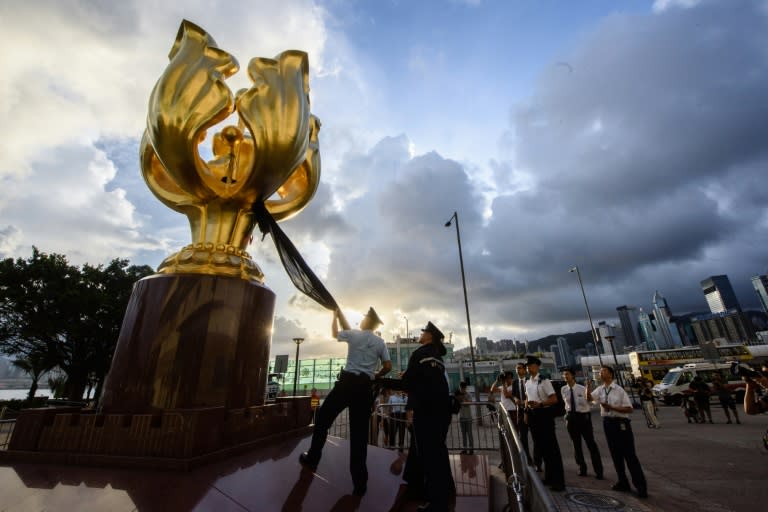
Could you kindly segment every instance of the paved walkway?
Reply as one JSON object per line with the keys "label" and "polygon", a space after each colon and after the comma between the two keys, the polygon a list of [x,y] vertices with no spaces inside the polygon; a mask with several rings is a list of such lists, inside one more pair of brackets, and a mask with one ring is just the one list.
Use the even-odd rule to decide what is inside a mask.
{"label": "paved walkway", "polygon": [[[649,498],[640,500],[634,494],[611,491],[616,478],[602,428],[602,423],[595,410],[593,422],[605,469],[605,480],[597,481],[592,474],[586,447],[585,452],[591,476],[580,477],[573,456],[573,447],[562,420],[558,420],[557,433],[565,467],[567,490],[563,493],[552,493],[559,510],[579,512],[591,510],[653,511],[669,512],[676,511],[715,512],[764,510],[760,503],[768,503],[768,451],[763,447],[762,437],[768,427],[768,415],[747,416],[740,414],[742,425],[727,424],[721,407],[712,405],[714,424],[688,424],[680,408],[661,406],[660,411],[661,429],[648,429],[641,411],[634,411],[632,424],[639,458],[648,481]],[[586,502],[594,505],[588,506],[580,504]]]}

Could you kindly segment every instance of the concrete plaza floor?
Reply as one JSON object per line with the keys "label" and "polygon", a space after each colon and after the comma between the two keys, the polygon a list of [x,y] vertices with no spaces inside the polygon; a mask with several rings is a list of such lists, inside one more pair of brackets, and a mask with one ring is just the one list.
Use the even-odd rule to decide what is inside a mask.
{"label": "concrete plaza floor", "polygon": [[[605,472],[605,480],[597,481],[592,472],[588,451],[584,449],[590,476],[580,478],[573,454],[573,447],[562,419],[558,420],[557,433],[565,468],[567,490],[563,493],[552,493],[557,505],[564,511],[608,510],[724,512],[728,511],[749,512],[763,510],[768,500],[768,451],[763,446],[762,437],[768,427],[768,415],[746,416],[740,407],[741,424],[727,424],[722,408],[718,405],[712,405],[713,424],[688,424],[680,407],[660,406],[659,417],[662,425],[661,429],[648,429],[642,411],[635,411],[631,417],[638,455],[648,483],[649,499],[638,499],[635,494],[611,491],[616,475],[605,440],[601,421],[596,410],[593,414],[595,437],[600,448]],[[622,506],[586,507],[579,505],[579,493],[597,494],[618,500]]]}

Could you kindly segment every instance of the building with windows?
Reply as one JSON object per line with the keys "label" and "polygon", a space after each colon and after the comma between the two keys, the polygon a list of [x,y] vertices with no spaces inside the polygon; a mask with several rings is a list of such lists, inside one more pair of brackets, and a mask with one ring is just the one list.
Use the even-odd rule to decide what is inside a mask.
{"label": "building with windows", "polygon": [[742,343],[747,343],[757,338],[751,321],[747,315],[740,311],[735,309],[729,311],[704,315],[696,316],[691,319],[691,325],[697,341],[700,344],[707,342],[741,344]]}
{"label": "building with windows", "polygon": [[723,313],[730,310],[734,310],[741,311],[741,308],[727,275],[712,276],[701,281],[700,284],[711,313]]}
{"label": "building with windows", "polygon": [[656,328],[655,332],[656,334],[657,345],[659,349],[668,349],[683,346],[677,327],[672,319],[672,316],[666,300],[657,290],[654,295],[652,300],[653,304],[653,320]]}
{"label": "building with windows", "polygon": [[644,312],[642,308],[639,308],[638,319],[639,323],[640,345],[645,345],[645,350],[657,350],[658,348],[655,331],[655,327],[649,315]]}
{"label": "building with windows", "polygon": [[557,338],[557,353],[559,353],[560,359],[562,361],[561,366],[571,366],[574,362],[570,348],[566,338],[561,336]]}
{"label": "building with windows", "polygon": [[640,344],[639,317],[639,309],[633,306],[624,305],[616,308],[626,344],[629,346],[635,346]]}
{"label": "building with windows", "polygon": [[764,313],[768,314],[768,275],[756,275],[751,278],[752,285],[757,295],[763,311]]}

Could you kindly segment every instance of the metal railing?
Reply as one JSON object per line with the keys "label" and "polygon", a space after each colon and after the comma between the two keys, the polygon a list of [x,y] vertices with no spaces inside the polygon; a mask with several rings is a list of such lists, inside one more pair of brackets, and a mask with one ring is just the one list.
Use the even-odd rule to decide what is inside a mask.
{"label": "metal railing", "polygon": [[[497,431],[497,411],[490,402],[465,402],[461,407],[470,409],[472,417],[462,419],[460,414],[452,416],[446,440],[449,451],[498,451],[500,446]],[[410,444],[411,431],[406,422],[404,407],[393,404],[381,404],[376,407],[369,419],[369,444],[390,449],[406,449]],[[336,419],[329,430],[329,435],[348,439],[348,412],[346,408]]]}
{"label": "metal railing", "polygon": [[497,404],[498,431],[501,448],[502,467],[505,472],[508,501],[507,509],[518,512],[533,511],[556,512],[558,509],[553,500],[551,495],[529,464],[525,452],[521,448],[521,442],[517,431],[507,413],[500,404]]}

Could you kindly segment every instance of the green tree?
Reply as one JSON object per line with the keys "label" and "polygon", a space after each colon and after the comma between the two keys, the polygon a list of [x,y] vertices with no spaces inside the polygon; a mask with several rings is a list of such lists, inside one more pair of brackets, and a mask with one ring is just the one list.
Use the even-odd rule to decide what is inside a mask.
{"label": "green tree", "polygon": [[36,350],[23,357],[13,360],[12,364],[27,373],[32,379],[32,384],[28,393],[27,400],[32,400],[35,396],[38,386],[39,379],[44,373],[49,371],[57,365],[57,360],[55,354],[47,350]]}
{"label": "green tree", "polygon": [[64,395],[71,399],[81,399],[90,381],[96,380],[98,393],[109,368],[127,304],[135,281],[154,272],[147,266],[129,266],[127,259],[116,259],[105,266],[83,265],[82,269],[69,265],[64,255],[42,253],[35,247],[29,259],[7,259],[0,262],[0,351],[22,360],[37,352],[53,354],[56,364],[67,376]]}

